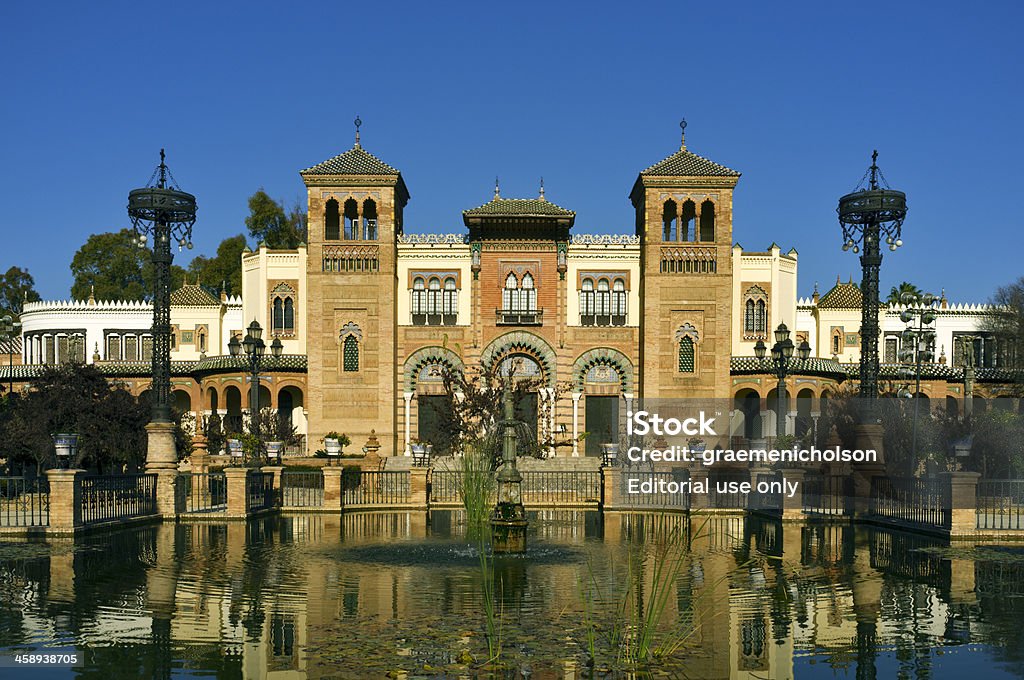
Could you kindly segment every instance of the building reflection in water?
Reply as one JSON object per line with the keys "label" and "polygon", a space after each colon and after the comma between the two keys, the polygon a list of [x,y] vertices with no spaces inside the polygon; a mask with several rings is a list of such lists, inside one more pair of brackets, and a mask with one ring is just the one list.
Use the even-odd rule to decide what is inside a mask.
{"label": "building reflection in water", "polygon": [[[392,666],[451,663],[482,629],[478,558],[462,537],[464,517],[456,510],[427,513],[376,513],[290,516],[243,523],[169,524],[89,537],[74,544],[7,544],[0,556],[0,644],[4,647],[45,642],[73,643],[87,650],[87,664],[115,677],[169,677],[179,668],[255,678],[318,678],[370,662]],[[985,548],[986,560],[920,536],[844,524],[794,523],[727,515],[696,518],[564,510],[538,512],[531,520],[530,552],[493,561],[509,646],[520,636],[544,668],[558,676],[577,677],[572,661],[581,649],[564,639],[578,633],[584,609],[580,584],[592,578],[603,593],[616,593],[629,584],[641,610],[658,585],[648,549],[671,531],[682,538],[681,570],[665,609],[665,623],[693,631],[685,646],[687,674],[703,678],[788,678],[806,675],[810,657],[823,678],[844,667],[860,678],[884,677],[878,659],[888,654],[905,677],[931,677],[937,646],[979,642],[998,656],[1020,648],[1024,569],[1011,549]],[[629,550],[647,556],[630,569]]]}

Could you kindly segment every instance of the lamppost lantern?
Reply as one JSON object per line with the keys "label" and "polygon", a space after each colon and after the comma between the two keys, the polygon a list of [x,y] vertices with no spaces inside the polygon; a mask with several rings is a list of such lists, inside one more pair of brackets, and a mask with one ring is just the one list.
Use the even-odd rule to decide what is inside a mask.
{"label": "lamppost lantern", "polygon": [[860,396],[865,402],[864,422],[873,423],[876,419],[875,408],[878,392],[879,359],[878,352],[879,328],[879,275],[882,258],[880,247],[883,237],[891,251],[902,246],[901,229],[908,210],[904,192],[880,186],[886,182],[877,164],[878,152],[872,153],[872,163],[864,177],[868,179],[867,187],[858,189],[841,197],[838,202],[837,213],[843,236],[843,250],[859,253],[859,245],[863,244],[864,251],[860,258],[862,269],[862,316],[861,331]]}
{"label": "lamppost lantern", "polygon": [[271,345],[271,352],[274,357],[278,357],[282,356],[283,350],[283,344],[279,338],[275,337]]}
{"label": "lamppost lantern", "polygon": [[255,340],[261,340],[263,330],[259,323],[255,319],[249,324],[248,331],[249,335]]}
{"label": "lamppost lantern", "polygon": [[771,362],[778,381],[777,390],[776,425],[776,436],[786,434],[786,410],[787,406],[786,378],[792,372],[794,356],[802,362],[809,358],[811,349],[807,339],[802,340],[797,346],[790,337],[791,332],[783,322],[773,331],[776,342],[769,350],[763,340],[759,340],[755,343],[754,350],[757,360],[762,361],[770,351]]}
{"label": "lamppost lantern", "polygon": [[241,351],[241,344],[236,336],[232,336],[231,340],[228,342],[228,346],[230,355],[236,357],[240,355]]}

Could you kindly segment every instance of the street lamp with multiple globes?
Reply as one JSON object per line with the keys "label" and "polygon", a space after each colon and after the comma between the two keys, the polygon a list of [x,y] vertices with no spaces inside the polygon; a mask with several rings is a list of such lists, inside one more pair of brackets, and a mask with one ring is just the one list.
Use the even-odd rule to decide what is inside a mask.
{"label": "street lamp with multiple globes", "polygon": [[[234,357],[244,356],[248,361],[248,369],[251,381],[250,390],[250,403],[251,431],[256,439],[258,450],[261,448],[259,444],[260,436],[259,376],[262,368],[267,346],[262,337],[263,329],[257,321],[253,320],[248,327],[246,337],[240,343],[237,337],[232,337],[228,344],[230,355]],[[281,356],[283,351],[283,345],[280,338],[275,337],[270,346],[272,356],[276,358]]]}
{"label": "street lamp with multiple globes", "polygon": [[[783,322],[774,330],[775,342],[770,351],[772,364],[778,379],[777,390],[776,421],[776,437],[786,433],[785,425],[788,400],[786,380],[796,363],[794,359],[804,362],[809,358],[811,349],[807,340],[803,340],[798,347],[790,338],[790,330]],[[768,348],[760,338],[755,345],[755,354],[759,361],[765,358]]]}
{"label": "street lamp with multiple globes", "polygon": [[933,361],[936,332],[933,325],[936,319],[935,305],[936,299],[933,294],[927,293],[920,295],[905,291],[900,297],[900,301],[907,307],[900,313],[900,320],[907,325],[901,336],[902,346],[899,356],[901,366],[899,370],[900,377],[908,382],[913,379],[915,384],[914,391],[910,393],[909,384],[899,389],[898,396],[914,399],[914,409],[912,431],[912,447],[911,466],[916,465],[917,459],[916,451],[920,396],[920,387],[922,363]]}
{"label": "street lamp with multiple globes", "polygon": [[176,186],[165,162],[164,149],[160,150],[160,163],[146,187],[132,190],[129,194],[127,210],[140,248],[146,248],[149,236],[153,239],[152,262],[154,266],[152,382],[152,417],[147,429],[149,437],[146,467],[148,471],[176,470],[177,464],[170,396],[170,347],[171,335],[170,312],[171,266],[173,259],[171,249],[172,239],[180,248],[192,248],[191,236],[197,210],[196,197],[181,190]]}
{"label": "street lamp with multiple globes", "polygon": [[0,318],[0,340],[7,346],[8,360],[8,375],[9,379],[8,394],[13,393],[13,357],[14,351],[13,340],[20,335],[21,323],[16,321],[10,314]]}
{"label": "street lamp with multiple globes", "polygon": [[842,250],[859,254],[862,267],[862,301],[860,379],[859,395],[862,402],[861,424],[873,424],[877,422],[875,408],[878,392],[879,357],[878,352],[879,330],[879,276],[882,259],[881,241],[883,236],[890,250],[894,251],[903,245],[901,234],[902,225],[907,213],[906,196],[904,192],[880,187],[879,180],[885,181],[877,164],[878,152],[872,153],[872,164],[865,175],[868,180],[868,187],[843,196],[839,200],[837,212],[843,235]]}

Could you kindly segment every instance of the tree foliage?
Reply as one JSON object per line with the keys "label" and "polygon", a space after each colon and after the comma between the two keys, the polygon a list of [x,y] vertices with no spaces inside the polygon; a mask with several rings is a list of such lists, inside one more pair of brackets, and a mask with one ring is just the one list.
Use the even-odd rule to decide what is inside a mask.
{"label": "tree foliage", "polygon": [[[92,292],[97,300],[141,300],[151,298],[154,290],[154,271],[151,259],[151,250],[139,247],[133,231],[127,228],[119,231],[91,235],[74,256],[71,265],[71,272],[74,278],[71,293],[73,299],[86,300]],[[185,270],[177,265],[172,265],[171,280],[172,288],[180,286],[184,282]]]}
{"label": "tree foliage", "polygon": [[21,312],[25,301],[38,301],[40,297],[34,288],[34,280],[27,270],[12,265],[0,279],[0,317],[8,315],[18,318]]}
{"label": "tree foliage", "polygon": [[198,280],[201,285],[218,292],[222,287],[231,295],[242,295],[242,275],[241,260],[242,254],[247,246],[246,238],[242,233],[223,240],[219,245],[215,256],[209,257],[202,255],[196,256],[188,266],[188,272],[189,280]]}
{"label": "tree foliage", "polygon": [[91,468],[101,472],[120,472],[139,468],[145,460],[147,436],[144,428],[150,417],[149,410],[123,387],[113,386],[94,367],[77,364],[63,364],[44,368],[28,390],[12,398],[0,437],[9,460],[18,463],[34,465],[38,471],[55,465],[55,453],[51,434],[63,432],[80,434],[77,456],[70,462],[73,466]]}
{"label": "tree foliage", "polygon": [[250,234],[257,244],[264,243],[271,249],[294,249],[306,241],[306,213],[297,205],[286,211],[282,204],[271,198],[261,186],[248,200],[250,215],[244,220]]}
{"label": "tree foliage", "polygon": [[921,288],[909,282],[903,281],[897,286],[892,287],[888,297],[885,302],[890,305],[899,305],[904,304],[902,300],[902,295],[906,292],[919,298],[922,294]]}
{"label": "tree foliage", "polygon": [[997,289],[990,302],[997,307],[996,313],[988,316],[984,329],[1006,344],[1007,353],[1002,357],[1007,368],[1024,369],[1024,276],[1014,282]]}

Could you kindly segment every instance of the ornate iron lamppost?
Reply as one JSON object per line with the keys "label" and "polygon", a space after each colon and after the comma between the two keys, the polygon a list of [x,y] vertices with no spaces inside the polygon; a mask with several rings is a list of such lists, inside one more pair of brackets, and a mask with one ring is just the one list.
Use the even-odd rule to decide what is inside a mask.
{"label": "ornate iron lamppost", "polygon": [[17,321],[9,314],[0,319],[0,341],[7,345],[8,355],[8,375],[9,379],[8,394],[13,394],[13,358],[14,350],[13,343],[14,339],[20,335],[21,323]]}
{"label": "ornate iron lamppost", "polygon": [[152,421],[147,427],[149,437],[146,470],[174,470],[177,464],[170,399],[170,274],[173,257],[171,250],[172,238],[180,248],[192,248],[191,236],[197,209],[195,197],[177,187],[165,163],[165,153],[161,148],[160,163],[146,187],[130,191],[127,209],[140,247],[145,249],[149,236],[153,238],[152,260],[154,268],[152,383]]}
{"label": "ornate iron lamppost", "polygon": [[872,153],[872,164],[864,177],[869,178],[868,187],[843,196],[839,200],[837,212],[843,235],[843,250],[858,253],[863,249],[860,259],[862,270],[862,299],[860,382],[859,392],[862,402],[862,423],[871,424],[876,422],[875,406],[878,394],[879,357],[878,353],[879,331],[879,273],[882,260],[881,241],[884,235],[885,242],[892,251],[902,246],[901,228],[907,212],[906,196],[903,192],[887,188],[880,188],[879,179],[884,180],[877,165],[878,152]]}
{"label": "ornate iron lamppost", "polygon": [[[797,347],[790,338],[790,332],[785,323],[781,323],[774,332],[776,341],[771,350],[771,361],[778,381],[777,388],[776,437],[786,433],[786,415],[788,407],[788,400],[786,380],[795,364],[794,358],[804,363],[809,357],[811,349],[808,342],[804,340]],[[759,339],[755,345],[755,354],[759,360],[764,360],[767,348],[763,340]]]}
{"label": "ornate iron lamppost", "polygon": [[899,391],[899,397],[914,398],[914,408],[912,430],[912,450],[911,465],[916,467],[917,459],[916,454],[922,363],[932,361],[934,357],[934,344],[936,332],[933,326],[936,316],[934,308],[935,296],[929,293],[919,296],[912,293],[902,293],[901,300],[907,307],[901,312],[900,319],[908,325],[901,336],[902,344],[899,359],[901,363],[900,376],[905,379],[913,378],[915,384],[913,394],[909,389],[909,383]]}
{"label": "ornate iron lamppost", "polygon": [[[248,370],[251,382],[250,389],[250,404],[251,430],[257,441],[257,445],[259,450],[260,432],[259,378],[266,352],[266,344],[262,338],[263,329],[257,321],[253,320],[248,327],[246,337],[240,343],[236,336],[230,340],[228,344],[230,354],[234,357],[243,356],[248,360]],[[283,351],[283,343],[276,336],[270,346],[272,356],[280,357]]]}

